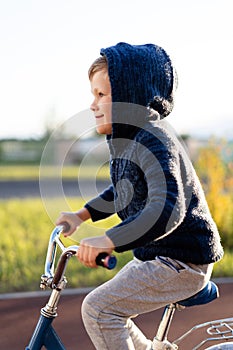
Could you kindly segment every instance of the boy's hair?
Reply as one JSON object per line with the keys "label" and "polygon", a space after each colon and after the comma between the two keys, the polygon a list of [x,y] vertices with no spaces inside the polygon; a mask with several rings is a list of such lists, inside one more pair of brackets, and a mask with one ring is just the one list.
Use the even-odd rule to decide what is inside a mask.
{"label": "boy's hair", "polygon": [[108,66],[106,57],[104,56],[100,56],[93,62],[88,71],[88,76],[90,81],[91,80],[93,76],[96,72],[98,72],[102,70],[108,70]]}

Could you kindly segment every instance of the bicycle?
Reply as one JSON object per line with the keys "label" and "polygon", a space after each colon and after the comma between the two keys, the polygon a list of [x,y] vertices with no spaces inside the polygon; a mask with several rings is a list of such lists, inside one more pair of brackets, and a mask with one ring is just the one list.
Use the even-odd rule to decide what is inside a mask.
{"label": "bicycle", "polygon": [[[62,290],[66,287],[67,280],[64,274],[67,266],[68,260],[77,253],[79,247],[76,245],[65,247],[60,238],[60,235],[67,230],[67,225],[63,224],[55,227],[50,236],[47,251],[44,274],[41,277],[40,288],[44,290],[47,288],[53,289],[46,305],[41,309],[40,316],[29,343],[25,350],[39,350],[43,348],[50,350],[67,350],[51,324],[56,317],[58,304]],[[168,335],[174,314],[176,310],[181,310],[186,307],[197,305],[207,304],[215,299],[219,296],[217,285],[210,280],[205,287],[199,292],[190,298],[165,306],[163,314],[157,332],[153,340],[153,350],[177,350],[181,341],[195,331],[205,327],[209,336],[195,346],[192,350],[197,350],[202,348],[209,342],[214,342],[214,345],[204,349],[207,350],[233,350],[233,318],[229,318],[211,321],[196,325],[172,342],[168,341]],[[113,269],[116,264],[116,260],[115,256],[102,253],[97,258],[96,263],[108,269]],[[62,251],[55,269],[55,262],[58,246]],[[226,342],[222,343],[223,339]]]}

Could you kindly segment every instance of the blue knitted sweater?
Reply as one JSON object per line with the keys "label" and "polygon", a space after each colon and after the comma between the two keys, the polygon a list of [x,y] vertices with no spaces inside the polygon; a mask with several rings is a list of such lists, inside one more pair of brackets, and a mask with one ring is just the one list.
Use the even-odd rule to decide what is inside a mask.
{"label": "blue knitted sweater", "polygon": [[93,221],[101,220],[116,212],[121,220],[120,224],[109,229],[106,233],[113,242],[117,253],[132,249],[136,257],[142,260],[152,260],[158,255],[166,256],[186,262],[198,264],[205,264],[215,262],[222,258],[223,252],[218,231],[209,211],[202,188],[192,165],[184,149],[167,123],[160,120],[153,121],[148,114],[147,105],[155,95],[167,99],[172,92],[174,78],[166,71],[167,76],[158,77],[158,72],[168,60],[171,69],[170,60],[164,51],[162,62],[158,57],[158,48],[152,45],[135,46],[122,43],[101,51],[108,59],[109,74],[112,89],[113,109],[112,113],[113,125],[112,134],[107,136],[110,153],[110,169],[112,184],[105,191],[85,205],[89,211]]}

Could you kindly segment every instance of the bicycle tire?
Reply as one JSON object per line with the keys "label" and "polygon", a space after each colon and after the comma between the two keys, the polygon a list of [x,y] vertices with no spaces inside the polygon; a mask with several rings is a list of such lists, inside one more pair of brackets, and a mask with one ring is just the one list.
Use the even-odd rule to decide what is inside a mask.
{"label": "bicycle tire", "polygon": [[233,350],[233,342],[229,342],[227,343],[223,343],[215,345],[212,346],[205,349],[206,350]]}

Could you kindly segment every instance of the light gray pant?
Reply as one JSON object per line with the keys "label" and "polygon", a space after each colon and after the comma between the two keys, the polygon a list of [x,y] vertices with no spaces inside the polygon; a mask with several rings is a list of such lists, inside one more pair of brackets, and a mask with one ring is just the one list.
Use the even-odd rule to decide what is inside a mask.
{"label": "light gray pant", "polygon": [[97,350],[150,350],[152,347],[152,342],[146,338],[132,320],[132,317],[163,307],[169,303],[185,299],[193,295],[203,288],[210,278],[212,270],[212,265],[201,265],[185,264],[179,261],[163,257],[157,257],[155,260],[143,262],[137,259],[131,261],[112,279],[97,288],[87,295],[83,302],[82,309],[82,316],[85,327],[94,345]]}

